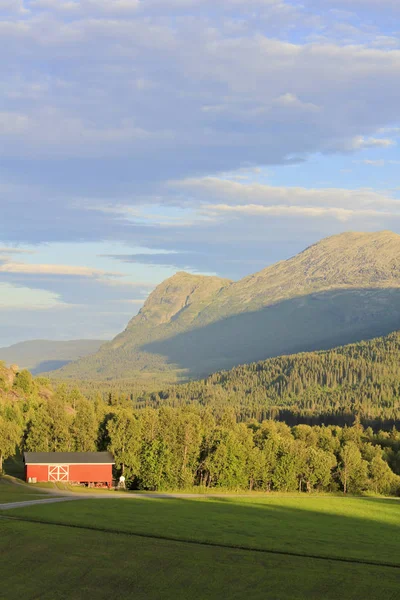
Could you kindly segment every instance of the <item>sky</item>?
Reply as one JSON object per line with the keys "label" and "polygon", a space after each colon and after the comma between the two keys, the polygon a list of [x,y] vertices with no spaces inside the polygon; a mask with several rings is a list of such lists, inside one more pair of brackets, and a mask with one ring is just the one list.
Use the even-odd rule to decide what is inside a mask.
{"label": "sky", "polygon": [[237,279],[295,254],[323,237],[346,231],[400,230],[400,2],[394,0],[69,0],[0,0],[0,347],[28,339],[111,338],[123,329],[158,283],[180,270]]}

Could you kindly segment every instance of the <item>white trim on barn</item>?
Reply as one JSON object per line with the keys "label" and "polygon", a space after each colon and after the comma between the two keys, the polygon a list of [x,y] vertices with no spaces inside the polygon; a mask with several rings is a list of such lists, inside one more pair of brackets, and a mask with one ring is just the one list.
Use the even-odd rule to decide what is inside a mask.
{"label": "white trim on barn", "polygon": [[[115,464],[113,463],[96,463],[76,462],[70,462],[68,463],[59,463],[59,465],[63,465],[61,466],[68,465],[68,466],[75,465],[104,465]],[[25,462],[26,466],[27,465],[48,466],[50,464],[48,462],[44,463],[29,462]]]}
{"label": "white trim on barn", "polygon": [[69,481],[69,465],[48,465],[48,481]]}

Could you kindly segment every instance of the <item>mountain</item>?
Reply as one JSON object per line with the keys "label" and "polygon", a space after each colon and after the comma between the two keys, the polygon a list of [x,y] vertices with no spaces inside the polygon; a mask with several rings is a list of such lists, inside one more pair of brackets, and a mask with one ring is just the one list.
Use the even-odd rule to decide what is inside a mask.
{"label": "mountain", "polygon": [[0,360],[10,365],[14,364],[18,365],[21,369],[28,369],[34,374],[38,374],[47,371],[52,371],[61,367],[72,361],[96,352],[104,342],[104,340],[77,340],[63,341],[33,340],[19,343],[6,347],[0,348]]}
{"label": "mountain", "polygon": [[145,380],[150,378],[169,381],[205,376],[215,371],[284,354],[323,349],[384,335],[400,328],[400,236],[388,231],[373,233],[346,233],[325,239],[311,246],[293,258],[268,267],[237,282],[219,278],[179,273],[163,282],[149,297],[138,315],[133,318],[123,332],[93,355],[72,363],[55,373],[57,377],[104,379],[133,377]]}

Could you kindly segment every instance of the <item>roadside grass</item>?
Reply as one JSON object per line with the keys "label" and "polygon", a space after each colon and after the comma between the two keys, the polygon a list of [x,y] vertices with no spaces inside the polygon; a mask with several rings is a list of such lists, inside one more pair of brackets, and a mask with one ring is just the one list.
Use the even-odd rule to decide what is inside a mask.
{"label": "roadside grass", "polygon": [[18,484],[13,483],[12,478],[0,476],[0,505],[11,502],[25,501],[43,498],[43,497],[47,497],[47,494],[40,493],[40,490],[36,490],[26,485]]}
{"label": "roadside grass", "polygon": [[82,500],[59,504],[35,506],[10,510],[7,514],[47,522],[91,528],[107,531],[217,544],[228,546],[333,558],[367,561],[400,566],[400,501],[396,499],[317,496],[282,496],[263,498],[237,497],[186,499],[166,499],[135,497],[124,499],[103,498]]}
{"label": "roadside grass", "polygon": [[[138,600],[185,600],[197,598],[204,600],[243,600],[358,600],[365,598],[376,600],[398,598],[399,569],[260,553],[224,548],[220,548],[92,531],[0,519],[0,600],[86,600],[90,598],[105,600],[112,598],[134,598]],[[129,510],[135,511],[138,507],[133,500]],[[83,503],[75,502],[75,508],[78,512]],[[163,514],[163,506],[158,504],[158,510]],[[102,501],[92,500],[93,507]],[[245,527],[247,523],[243,522],[237,526]],[[193,510],[199,507],[193,503]]]}

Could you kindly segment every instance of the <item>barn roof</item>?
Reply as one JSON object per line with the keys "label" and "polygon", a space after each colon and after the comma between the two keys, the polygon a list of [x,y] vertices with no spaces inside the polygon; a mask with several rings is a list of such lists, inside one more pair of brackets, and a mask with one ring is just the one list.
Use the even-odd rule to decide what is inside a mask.
{"label": "barn roof", "polygon": [[25,464],[63,464],[67,465],[74,464],[116,464],[113,455],[109,452],[24,452],[24,460]]}

